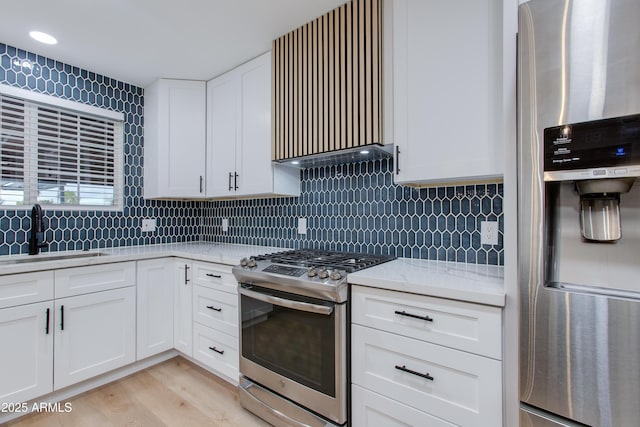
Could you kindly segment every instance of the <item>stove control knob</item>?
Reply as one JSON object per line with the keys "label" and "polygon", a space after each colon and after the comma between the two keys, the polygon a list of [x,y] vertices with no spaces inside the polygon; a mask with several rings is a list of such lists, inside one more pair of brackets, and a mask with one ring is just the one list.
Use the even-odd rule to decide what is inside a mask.
{"label": "stove control knob", "polygon": [[329,274],[327,270],[325,269],[321,269],[318,273],[318,277],[321,279],[325,279],[329,277]]}
{"label": "stove control knob", "polygon": [[248,259],[245,257],[243,257],[240,262],[240,264],[242,267],[246,267],[248,263]]}
{"label": "stove control knob", "polygon": [[247,267],[251,268],[255,268],[257,264],[256,265],[256,261],[252,258],[250,258],[247,262]]}
{"label": "stove control knob", "polygon": [[330,278],[333,280],[338,280],[342,278],[342,277],[341,273],[337,270],[333,270],[330,275]]}
{"label": "stove control knob", "polygon": [[307,270],[307,276],[310,277],[315,277],[317,274],[317,272],[315,268],[312,267]]}

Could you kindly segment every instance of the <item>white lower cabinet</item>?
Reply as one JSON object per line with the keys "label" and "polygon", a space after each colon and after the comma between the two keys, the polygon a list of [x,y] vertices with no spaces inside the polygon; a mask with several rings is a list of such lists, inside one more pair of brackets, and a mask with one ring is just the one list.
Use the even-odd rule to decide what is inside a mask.
{"label": "white lower cabinet", "polygon": [[237,383],[239,358],[237,285],[230,266],[175,258],[161,258],[134,262],[127,262],[0,276],[0,403],[26,402],[173,348],[193,359],[228,381]]}
{"label": "white lower cabinet", "polygon": [[174,293],[173,297],[174,311],[173,324],[174,346],[178,351],[191,358],[193,354],[193,343],[192,294],[193,285],[190,277],[192,277],[191,260],[178,259],[173,264],[173,285]]}
{"label": "white lower cabinet", "polygon": [[137,348],[137,361],[174,348],[174,306],[173,295],[174,291],[173,272],[173,260],[164,258],[141,261],[137,263],[136,297],[137,316],[137,338],[136,342]]}
{"label": "white lower cabinet", "polygon": [[135,286],[59,299],[55,301],[56,321],[54,343],[55,350],[54,389],[56,390],[134,362],[136,349]]}
{"label": "white lower cabinet", "polygon": [[48,301],[8,308],[0,309],[0,340],[2,347],[0,354],[0,403],[15,403],[24,402],[53,391],[53,301]]}
{"label": "white lower cabinet", "polygon": [[[497,308],[389,291],[382,291],[361,286],[353,286],[352,362],[353,426],[425,426],[455,426],[496,427],[502,425],[502,364],[499,356],[501,347],[501,310]],[[469,323],[467,330],[458,329],[458,320],[461,325]],[[481,354],[469,353],[470,348]],[[365,306],[364,301],[376,302]]]}
{"label": "white lower cabinet", "polygon": [[237,283],[229,266],[197,262],[193,262],[194,279],[193,294],[193,358],[197,360],[232,383],[237,383],[239,372],[238,306]]}

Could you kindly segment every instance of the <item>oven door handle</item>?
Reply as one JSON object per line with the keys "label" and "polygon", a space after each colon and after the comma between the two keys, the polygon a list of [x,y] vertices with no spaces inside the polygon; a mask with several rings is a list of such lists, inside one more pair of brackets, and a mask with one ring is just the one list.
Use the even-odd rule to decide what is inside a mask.
{"label": "oven door handle", "polygon": [[333,311],[333,307],[331,307],[303,302],[290,300],[257,292],[240,287],[239,292],[243,295],[257,300],[291,309],[325,315],[331,315]]}

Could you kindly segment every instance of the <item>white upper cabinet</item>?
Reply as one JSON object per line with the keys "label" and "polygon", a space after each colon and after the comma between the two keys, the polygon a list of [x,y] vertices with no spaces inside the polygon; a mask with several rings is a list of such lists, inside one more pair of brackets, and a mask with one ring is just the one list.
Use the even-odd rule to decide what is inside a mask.
{"label": "white upper cabinet", "polygon": [[271,163],[271,139],[272,135],[271,120],[271,56],[270,51],[212,80],[207,83],[207,183],[206,196],[214,198],[259,196],[269,194],[298,196],[300,192],[299,181],[299,170]]}
{"label": "white upper cabinet", "polygon": [[503,37],[502,2],[498,0],[466,0],[453,2],[437,0],[393,0],[385,2],[385,141],[395,143],[395,183],[417,185],[435,183],[472,181],[502,178],[504,168],[503,129],[503,85],[512,84],[511,76],[503,76]]}
{"label": "white upper cabinet", "polygon": [[206,82],[199,81],[160,79],[145,89],[144,128],[144,198],[155,198],[197,199],[205,197],[206,101]]}

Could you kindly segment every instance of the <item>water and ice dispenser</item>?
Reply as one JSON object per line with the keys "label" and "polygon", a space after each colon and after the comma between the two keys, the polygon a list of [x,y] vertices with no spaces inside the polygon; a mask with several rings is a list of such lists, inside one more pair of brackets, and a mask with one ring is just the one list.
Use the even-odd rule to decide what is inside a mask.
{"label": "water and ice dispenser", "polygon": [[640,173],[640,114],[551,127],[544,130],[544,166],[545,198],[548,224],[551,225],[558,221],[553,218],[558,215],[555,208],[562,193],[560,184],[568,182],[574,185],[574,197],[578,198],[579,215],[574,219],[580,226],[581,235],[585,242],[614,242],[622,238],[623,232],[621,217],[621,195],[629,193]]}

